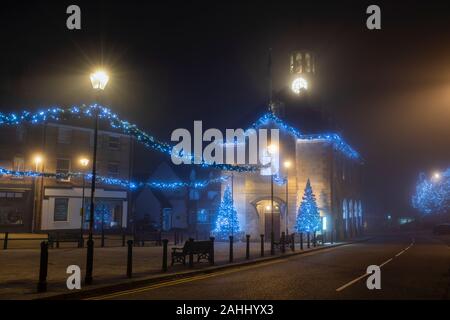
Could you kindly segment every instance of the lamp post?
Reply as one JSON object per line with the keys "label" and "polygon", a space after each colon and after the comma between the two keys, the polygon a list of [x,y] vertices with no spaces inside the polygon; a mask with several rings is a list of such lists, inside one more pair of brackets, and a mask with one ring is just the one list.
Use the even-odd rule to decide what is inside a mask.
{"label": "lamp post", "polygon": [[[32,229],[33,233],[36,227],[36,219],[38,218],[39,206],[38,184],[38,180],[39,176],[35,175],[34,180],[34,212],[32,220]],[[36,175],[39,172],[39,168],[40,166],[43,162],[43,158],[40,154],[36,154],[33,159],[33,163],[35,164],[35,171]]]}
{"label": "lamp post", "polygon": [[274,174],[273,165],[273,157],[274,155],[277,151],[278,150],[276,145],[272,144],[268,146],[267,150],[270,156],[270,160],[271,170],[270,174],[271,176],[271,255],[274,255],[274,203],[274,196],[273,183],[274,179],[273,178]]}
{"label": "lamp post", "polygon": [[89,163],[89,159],[85,158],[81,158],[80,161],[80,165],[84,168],[82,178],[82,203],[80,215],[81,216],[80,225],[80,239],[83,239],[83,222],[85,215],[85,177],[86,167],[87,167]]}
{"label": "lamp post", "polygon": [[[97,152],[98,130],[98,116],[99,112],[97,104],[95,107],[94,124],[94,143],[92,161],[92,169],[91,192],[90,206],[89,227],[89,238],[87,242],[87,254],[86,269],[85,282],[87,285],[92,284],[93,258],[94,250],[93,232],[94,214],[95,209],[94,204],[95,189],[96,177],[96,168]],[[90,78],[93,89],[95,90],[97,103],[100,97],[100,93],[104,90],[109,80],[109,77],[105,71],[100,70],[91,74]]]}
{"label": "lamp post", "polygon": [[288,160],[284,162],[284,166],[286,170],[286,190],[285,188],[286,196],[286,202],[285,221],[285,229],[286,235],[289,235],[288,228],[288,207],[289,209],[288,202],[288,185],[289,173],[289,169],[291,166],[291,162]]}

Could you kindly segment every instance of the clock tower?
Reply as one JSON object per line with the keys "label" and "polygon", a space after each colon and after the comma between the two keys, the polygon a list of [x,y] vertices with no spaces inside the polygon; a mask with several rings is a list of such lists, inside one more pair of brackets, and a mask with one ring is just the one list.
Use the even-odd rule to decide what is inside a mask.
{"label": "clock tower", "polygon": [[271,109],[278,117],[285,118],[291,123],[296,124],[305,131],[312,132],[310,133],[325,131],[332,128],[330,117],[326,115],[326,111],[322,107],[319,97],[319,86],[316,67],[317,63],[314,53],[308,50],[296,50],[291,53],[289,59],[289,74],[286,83],[282,89],[274,94],[273,102],[271,105]]}

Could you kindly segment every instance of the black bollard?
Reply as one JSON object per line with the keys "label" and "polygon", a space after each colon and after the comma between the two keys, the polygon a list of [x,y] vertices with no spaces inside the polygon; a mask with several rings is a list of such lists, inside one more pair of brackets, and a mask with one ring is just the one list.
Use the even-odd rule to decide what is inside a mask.
{"label": "black bollard", "polygon": [[79,245],[79,248],[84,248],[84,237],[82,232],[80,235],[79,243],[78,247]]}
{"label": "black bollard", "polygon": [[250,235],[246,235],[246,258],[247,260],[250,259]]}
{"label": "black bollard", "polygon": [[105,241],[104,228],[102,228],[101,237],[101,247],[104,247],[105,245]]}
{"label": "black bollard", "polygon": [[164,239],[162,240],[163,246],[163,256],[162,267],[162,271],[165,272],[167,271],[167,267],[168,251],[168,239]]}
{"label": "black bollard", "polygon": [[48,262],[48,242],[42,241],[41,243],[40,262],[39,277],[39,281],[37,287],[37,292],[39,293],[48,291],[47,290],[47,284]]}
{"label": "black bollard", "polygon": [[293,233],[289,236],[291,236],[290,240],[291,239],[290,245],[291,243],[291,249],[294,253],[295,249],[295,233]]}
{"label": "black bollard", "polygon": [[[192,248],[189,253],[189,268],[192,268],[193,267],[194,261],[193,253]],[[193,246],[194,240],[193,238],[189,238],[190,248],[194,247]]]}
{"label": "black bollard", "polygon": [[260,256],[263,257],[264,257],[264,234],[261,234],[260,236],[261,240],[260,245],[261,249],[260,247]]}
{"label": "black bollard", "polygon": [[233,261],[233,236],[229,236],[229,262],[232,263]]}
{"label": "black bollard", "polygon": [[285,232],[282,232],[281,239],[281,253],[285,253],[285,245],[286,237]]}
{"label": "black bollard", "polygon": [[85,280],[85,284],[88,285],[92,284],[93,279],[92,275],[93,271],[93,264],[94,244],[94,240],[92,239],[88,239],[87,244],[87,257],[86,269]]}
{"label": "black bollard", "polygon": [[5,232],[4,238],[3,249],[6,250],[8,246],[8,242],[9,232]]}
{"label": "black bollard", "polygon": [[316,239],[317,241],[316,235],[316,231],[314,231],[313,234],[313,247],[316,247],[317,243],[315,242],[317,242]]}
{"label": "black bollard", "polygon": [[303,234],[301,231],[300,236],[300,249],[303,250],[304,249],[303,246]]}
{"label": "black bollard", "polygon": [[310,248],[310,232],[307,232],[307,248]]}
{"label": "black bollard", "polygon": [[210,260],[210,264],[213,265],[214,265],[215,261],[214,260],[214,243],[215,239],[214,237],[210,237],[210,241],[212,242],[211,246],[210,257],[209,255]]}
{"label": "black bollard", "polygon": [[132,259],[133,242],[132,240],[128,240],[127,243],[128,248],[127,257],[127,277],[130,278],[132,277],[132,265],[133,257]]}
{"label": "black bollard", "polygon": [[270,254],[273,255],[275,254],[275,245],[274,232],[271,232],[270,240],[271,244],[270,249]]}
{"label": "black bollard", "polygon": [[334,242],[333,238],[334,230],[331,230],[330,240],[330,244],[333,244]]}

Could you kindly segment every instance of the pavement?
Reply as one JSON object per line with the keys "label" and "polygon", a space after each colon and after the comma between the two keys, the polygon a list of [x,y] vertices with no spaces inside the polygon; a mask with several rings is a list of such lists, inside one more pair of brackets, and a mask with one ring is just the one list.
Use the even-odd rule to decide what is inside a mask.
{"label": "pavement", "polygon": [[[48,278],[48,292],[37,294],[36,289],[39,273],[40,250],[36,249],[17,249],[0,250],[0,263],[2,272],[0,272],[0,299],[32,299],[41,298],[70,293],[65,284],[67,277],[66,270],[69,265],[76,265],[81,267],[83,280],[86,260],[86,249],[77,248],[75,244],[61,244],[61,249],[49,249]],[[229,264],[229,242],[215,242],[215,267],[210,267],[209,263],[205,262],[195,263],[194,268],[190,269],[180,264],[170,265],[170,253],[173,246],[169,245],[169,272],[162,273],[162,247],[157,246],[133,247],[133,279],[126,278],[127,247],[115,247],[95,248],[94,255],[94,284],[87,287],[83,286],[82,290],[90,290],[122,284],[126,284],[157,279],[162,277],[169,278],[183,274],[218,268]],[[234,247],[234,264],[249,262],[245,258],[246,244],[242,242],[235,242]],[[260,259],[260,242],[250,242],[250,256],[252,262]],[[265,260],[270,256],[270,243],[265,243]],[[24,242],[24,246],[29,246],[28,242]],[[305,251],[308,250],[305,243]],[[299,250],[299,243],[296,248]]]}
{"label": "pavement", "polygon": [[[227,299],[387,299],[450,299],[449,291],[450,281],[450,243],[448,238],[434,236],[430,234],[399,234],[373,238],[364,242],[355,243],[311,252],[282,259],[277,259],[247,266],[241,266],[210,274],[205,274],[117,291],[89,297],[94,300],[131,299],[135,300],[176,299],[184,300],[193,299],[204,300]],[[381,267],[381,289],[369,290],[366,285],[367,276],[366,269],[369,265],[377,265]]]}

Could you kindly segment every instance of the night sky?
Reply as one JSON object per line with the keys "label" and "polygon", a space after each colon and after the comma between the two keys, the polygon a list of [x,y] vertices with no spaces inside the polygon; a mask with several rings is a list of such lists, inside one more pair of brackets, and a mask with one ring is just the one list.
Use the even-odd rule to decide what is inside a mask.
{"label": "night sky", "polygon": [[[318,75],[321,85],[315,89],[324,103],[334,114],[345,138],[365,159],[365,189],[372,213],[400,215],[411,213],[410,198],[418,174],[446,168],[450,163],[450,11],[446,2],[380,1],[247,1],[202,2],[178,1],[127,1],[43,1],[2,3],[0,14],[0,33],[2,41],[0,56],[0,110],[4,112],[56,105],[71,105],[93,101],[88,74],[99,64],[105,65],[112,74],[104,102],[124,118],[136,123],[162,140],[169,141],[171,130],[181,127],[191,128],[194,120],[204,120],[204,127],[231,128],[240,127],[257,118],[267,107],[267,49],[272,48],[274,90],[280,90],[288,84],[289,54],[294,49],[308,49],[316,52]],[[370,31],[365,28],[366,9],[369,4],[379,4],[382,11],[382,30]],[[69,31],[66,27],[66,7],[77,3],[82,9],[82,31]]]}

